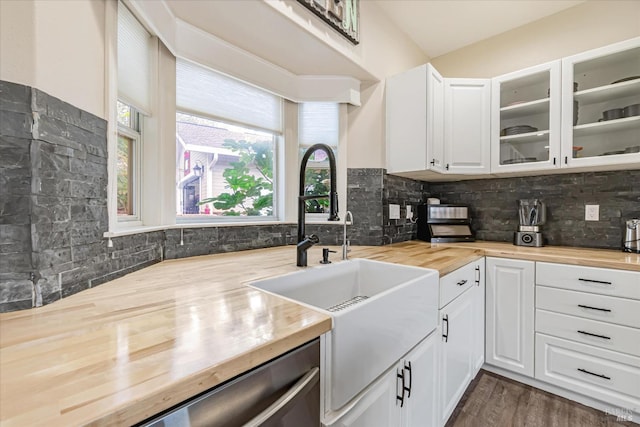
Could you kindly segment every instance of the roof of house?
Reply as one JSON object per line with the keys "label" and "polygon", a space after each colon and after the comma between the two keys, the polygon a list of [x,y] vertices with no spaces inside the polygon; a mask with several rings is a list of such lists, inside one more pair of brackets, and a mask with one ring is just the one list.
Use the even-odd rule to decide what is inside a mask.
{"label": "roof of house", "polygon": [[176,126],[176,131],[178,135],[190,149],[196,149],[197,146],[213,148],[223,148],[224,140],[244,140],[254,142],[264,140],[263,136],[256,134],[239,132],[235,132],[227,129],[201,124],[177,121]]}

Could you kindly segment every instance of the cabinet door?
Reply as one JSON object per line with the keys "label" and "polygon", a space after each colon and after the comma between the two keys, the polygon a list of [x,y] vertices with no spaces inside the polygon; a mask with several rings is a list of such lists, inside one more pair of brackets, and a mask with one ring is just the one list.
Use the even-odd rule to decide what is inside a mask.
{"label": "cabinet door", "polygon": [[479,371],[485,360],[485,261],[483,259],[475,263],[475,281],[472,290],[474,294],[474,320],[473,331],[474,349],[472,363],[473,370],[472,371],[473,377]]}
{"label": "cabinet door", "polygon": [[449,173],[467,174],[488,173],[490,169],[490,80],[484,79],[445,79],[444,124],[445,170]]}
{"label": "cabinet door", "polygon": [[533,376],[534,370],[534,266],[535,262],[518,260],[486,257],[486,363],[528,376]]}
{"label": "cabinet door", "polygon": [[386,125],[387,169],[391,173],[425,170],[429,167],[427,159],[431,156],[427,151],[427,65],[423,65],[386,79]]}
{"label": "cabinet door", "polygon": [[439,395],[440,405],[439,413],[441,418],[440,425],[444,425],[455,408],[472,378],[471,371],[473,346],[469,343],[473,343],[474,303],[474,294],[470,288],[441,310],[440,325],[441,336],[440,351],[440,391]]}
{"label": "cabinet door", "polygon": [[387,169],[389,173],[395,173],[430,170],[442,171],[444,167],[444,134],[443,127],[444,79],[431,64],[426,64],[391,77],[386,80],[386,125]]}
{"label": "cabinet door", "polygon": [[560,93],[561,78],[560,73],[560,60],[495,77],[492,81],[491,173],[552,169],[560,167],[561,106]]}
{"label": "cabinet door", "polygon": [[640,114],[624,107],[640,104],[640,79],[631,77],[640,75],[640,36],[629,40],[578,54],[562,59],[562,166],[575,167],[610,165],[622,165],[640,162]]}
{"label": "cabinet door", "polygon": [[[398,370],[402,370],[402,365],[398,364],[396,368],[388,371],[383,377],[367,388],[367,389],[349,411],[339,419],[328,426],[333,427],[399,427],[401,420],[401,412],[400,402],[396,399],[397,393],[401,393],[401,383],[398,377]],[[402,407],[406,407],[407,401]]]}
{"label": "cabinet door", "polygon": [[440,336],[436,330],[424,340],[413,350],[407,356],[404,361],[405,375],[410,383],[410,393],[405,410],[402,411],[402,427],[410,427],[437,426],[439,418],[437,401],[438,395],[437,391],[438,361],[437,352]]}

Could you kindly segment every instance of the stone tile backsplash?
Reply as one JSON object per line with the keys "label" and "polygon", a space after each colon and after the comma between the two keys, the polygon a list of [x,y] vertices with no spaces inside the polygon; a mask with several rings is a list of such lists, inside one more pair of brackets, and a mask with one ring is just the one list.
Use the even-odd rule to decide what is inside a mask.
{"label": "stone tile backsplash", "polygon": [[[430,183],[428,189],[431,196],[440,198],[442,203],[461,204],[470,206],[472,225],[477,239],[484,240],[511,242],[518,225],[517,199],[538,198],[544,201],[547,207],[547,223],[541,228],[549,245],[618,249],[622,248],[623,228],[626,220],[630,218],[640,218],[640,169],[627,171],[596,172],[509,178],[474,180],[454,182]],[[600,204],[600,221],[585,221],[585,204]]]}

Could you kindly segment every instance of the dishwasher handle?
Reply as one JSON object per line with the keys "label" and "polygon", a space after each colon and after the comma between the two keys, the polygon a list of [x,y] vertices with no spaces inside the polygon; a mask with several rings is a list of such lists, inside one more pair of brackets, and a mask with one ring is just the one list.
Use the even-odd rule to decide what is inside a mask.
{"label": "dishwasher handle", "polygon": [[284,394],[267,408],[242,426],[245,427],[258,427],[270,419],[279,417],[286,412],[296,403],[297,399],[305,395],[316,385],[319,380],[319,368],[315,367],[310,370],[299,380]]}

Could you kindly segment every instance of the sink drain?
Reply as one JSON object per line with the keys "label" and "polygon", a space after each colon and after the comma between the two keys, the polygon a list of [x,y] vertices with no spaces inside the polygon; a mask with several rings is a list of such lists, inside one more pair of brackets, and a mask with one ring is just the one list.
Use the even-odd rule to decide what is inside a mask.
{"label": "sink drain", "polygon": [[368,296],[363,296],[359,295],[350,299],[330,307],[327,310],[331,312],[336,312],[347,308],[365,300],[368,299]]}

